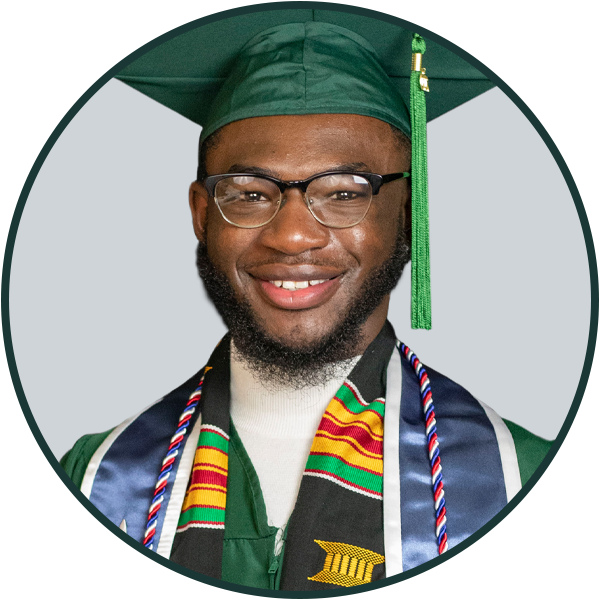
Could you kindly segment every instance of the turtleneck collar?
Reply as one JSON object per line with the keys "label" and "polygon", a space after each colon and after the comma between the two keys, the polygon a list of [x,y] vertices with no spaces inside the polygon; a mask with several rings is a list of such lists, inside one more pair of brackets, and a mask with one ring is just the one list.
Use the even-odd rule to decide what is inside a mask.
{"label": "turtleneck collar", "polygon": [[361,357],[359,356],[344,362],[339,371],[323,385],[307,386],[297,389],[263,382],[257,374],[243,361],[232,342],[231,363],[231,416],[237,430],[260,434],[271,438],[304,439],[313,437],[324,411],[332,398]]}

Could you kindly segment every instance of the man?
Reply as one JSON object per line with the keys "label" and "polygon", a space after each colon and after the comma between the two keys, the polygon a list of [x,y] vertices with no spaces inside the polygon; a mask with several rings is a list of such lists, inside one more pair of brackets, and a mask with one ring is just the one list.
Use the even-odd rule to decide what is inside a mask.
{"label": "man", "polygon": [[[416,286],[417,314],[427,316],[428,278],[415,265],[418,253],[427,257],[424,222],[423,123],[419,124],[419,103],[426,85],[419,63],[411,75],[411,118],[368,42],[354,32],[325,22],[290,23],[269,28],[251,39],[233,64],[203,124],[198,179],[190,187],[190,205],[198,243],[197,262],[205,287],[230,330],[203,369],[165,398],[109,433],[83,437],[62,462],[70,477],[109,519],[147,547],[198,573],[250,586],[290,590],[337,589],[366,583],[415,567],[467,538],[503,508],[540,463],[550,444],[507,422],[446,377],[423,367],[411,350],[399,342],[386,318],[390,295],[411,255]],[[425,49],[422,37],[413,37],[413,52],[421,56]]]}

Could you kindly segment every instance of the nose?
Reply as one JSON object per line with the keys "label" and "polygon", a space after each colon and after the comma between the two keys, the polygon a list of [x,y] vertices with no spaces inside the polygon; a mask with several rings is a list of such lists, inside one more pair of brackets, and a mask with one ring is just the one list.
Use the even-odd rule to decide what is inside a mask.
{"label": "nose", "polygon": [[297,255],[307,251],[325,247],[329,241],[330,230],[316,220],[310,212],[305,202],[303,193],[300,189],[294,188],[286,190],[283,200],[283,204],[275,218],[261,229],[261,240],[263,245],[279,252],[289,255]]}

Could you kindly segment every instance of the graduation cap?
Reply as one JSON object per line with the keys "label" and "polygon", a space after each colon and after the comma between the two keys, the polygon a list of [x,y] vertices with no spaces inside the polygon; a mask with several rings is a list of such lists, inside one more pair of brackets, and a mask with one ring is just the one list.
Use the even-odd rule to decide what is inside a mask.
{"label": "graduation cap", "polygon": [[431,329],[431,312],[426,123],[494,86],[483,74],[452,52],[412,31],[404,29],[390,22],[345,12],[323,10],[282,9],[259,11],[215,21],[183,33],[148,51],[121,71],[117,78],[141,92],[202,126],[201,142],[220,127],[237,120],[261,116],[333,113],[358,114],[378,118],[393,125],[412,139],[411,185],[412,189],[412,273],[411,323],[413,328]]}

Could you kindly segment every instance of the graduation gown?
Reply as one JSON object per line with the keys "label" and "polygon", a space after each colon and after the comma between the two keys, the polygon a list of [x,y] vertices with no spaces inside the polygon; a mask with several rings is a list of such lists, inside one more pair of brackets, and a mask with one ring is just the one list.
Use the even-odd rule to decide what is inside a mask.
{"label": "graduation gown", "polygon": [[[140,543],[146,537],[149,512],[161,467],[181,414],[203,378],[202,399],[187,426],[187,437],[173,462],[159,512],[154,519],[153,550],[183,566],[229,582],[265,588],[295,590],[338,589],[381,579],[417,566],[438,555],[431,470],[419,381],[409,360],[401,352],[391,325],[387,323],[360,360],[326,411],[313,442],[295,508],[283,537],[283,550],[275,551],[277,529],[268,525],[257,475],[229,418],[229,341],[226,337],[210,358],[209,365],[162,399],[107,433],[83,436],[60,462],[73,481],[100,511]],[[538,466],[552,444],[503,419],[460,386],[427,367],[434,402],[445,495],[448,544],[451,548],[482,527],[510,501]]]}

